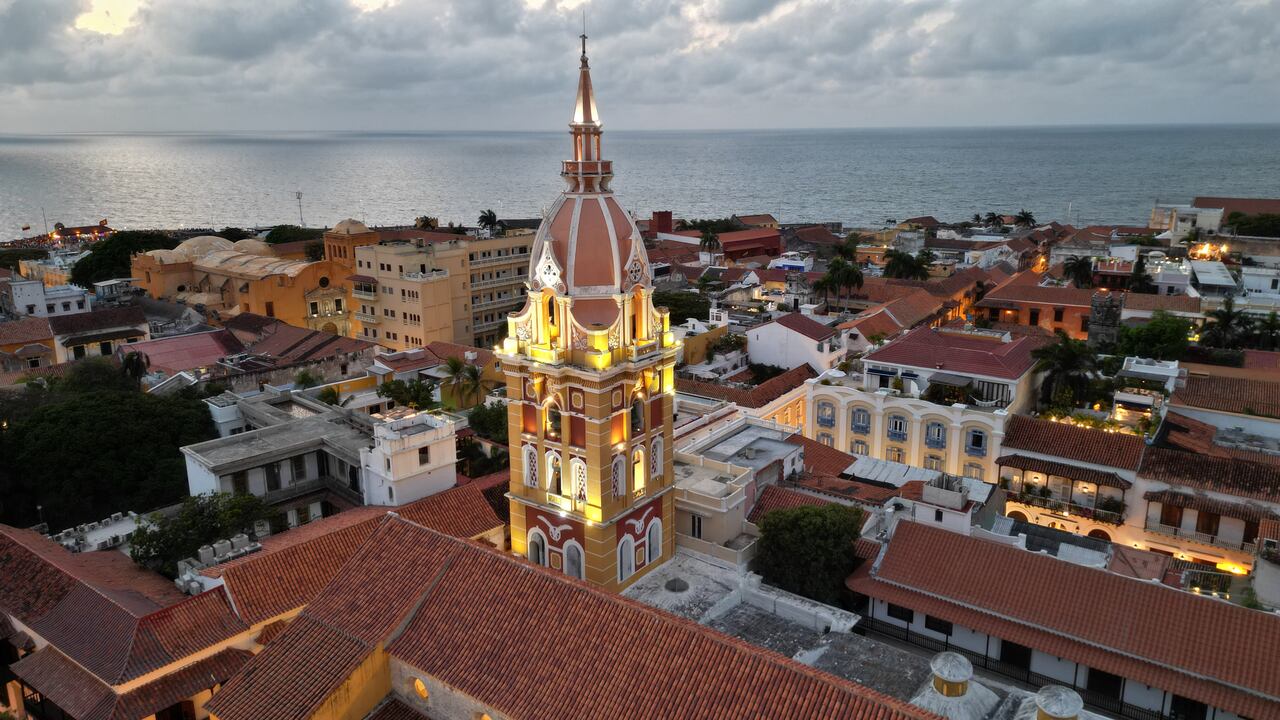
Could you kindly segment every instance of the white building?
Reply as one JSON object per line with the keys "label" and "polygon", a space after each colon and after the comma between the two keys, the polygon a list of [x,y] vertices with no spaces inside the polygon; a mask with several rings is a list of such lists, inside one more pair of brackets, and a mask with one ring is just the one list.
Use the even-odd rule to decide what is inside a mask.
{"label": "white building", "polygon": [[747,330],[748,344],[747,349],[751,363],[763,364],[790,369],[806,364],[819,373],[835,367],[843,357],[845,351],[842,331],[825,325],[802,314],[791,313]]}
{"label": "white building", "polygon": [[9,314],[20,316],[45,317],[65,315],[90,311],[92,307],[92,293],[73,285],[46,286],[40,280],[23,280],[15,277],[0,283],[0,309]]}
{"label": "white building", "polygon": [[814,262],[811,254],[798,252],[786,252],[769,262],[768,267],[772,269],[780,269],[788,271],[801,272],[808,272],[812,271]]}

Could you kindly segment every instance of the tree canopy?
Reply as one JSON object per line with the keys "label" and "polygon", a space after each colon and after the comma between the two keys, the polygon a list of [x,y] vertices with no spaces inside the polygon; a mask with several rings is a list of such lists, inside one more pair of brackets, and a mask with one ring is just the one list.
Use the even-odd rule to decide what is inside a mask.
{"label": "tree canopy", "polygon": [[1118,344],[1118,349],[1122,354],[1162,360],[1180,360],[1187,352],[1189,322],[1163,311],[1156,311],[1150,321],[1138,327],[1121,326]]}
{"label": "tree canopy", "polygon": [[73,284],[88,288],[95,282],[129,276],[131,267],[130,260],[134,254],[159,249],[173,249],[179,241],[162,232],[156,231],[120,231],[96,243],[92,246],[88,255],[77,262],[72,268],[70,279]]}
{"label": "tree canopy", "polygon": [[1280,214],[1266,214],[1248,215],[1238,212],[1232,212],[1228,219],[1228,223],[1234,227],[1238,235],[1280,238]]}
{"label": "tree canopy", "polygon": [[207,406],[192,395],[156,396],[140,392],[130,377],[106,360],[79,361],[64,379],[50,381],[47,387],[29,385],[23,392],[0,395],[0,519],[11,525],[28,526],[37,523],[42,516],[56,530],[103,517],[113,512],[131,510],[143,512],[177,502],[187,494],[186,468],[179,448],[217,436]]}
{"label": "tree canopy", "polygon": [[325,231],[320,228],[305,228],[295,225],[283,224],[272,228],[265,237],[265,241],[272,244],[294,242],[299,241],[318,240],[322,238]]}
{"label": "tree canopy", "polygon": [[13,248],[0,250],[0,267],[17,272],[21,260],[41,259],[47,256],[47,251],[37,248]]}
{"label": "tree canopy", "polygon": [[862,514],[858,508],[833,503],[826,505],[780,509],[767,513],[759,524],[761,534],[754,568],[772,585],[820,602],[836,605],[843,604],[848,595],[844,582],[859,563],[853,545],[860,533]]}
{"label": "tree canopy", "polygon": [[468,415],[469,425],[478,435],[491,441],[504,445],[508,444],[508,415],[506,406],[502,404],[491,404],[483,403],[472,408]]}
{"label": "tree canopy", "polygon": [[681,324],[691,317],[705,322],[709,317],[710,301],[701,295],[689,292],[656,291],[652,297],[654,305],[667,307],[670,313],[670,325],[676,325]]}
{"label": "tree canopy", "polygon": [[434,398],[436,386],[433,382],[426,382],[416,378],[408,381],[400,380],[388,380],[377,387],[376,394],[380,397],[389,398],[398,405],[418,409],[426,409],[438,405]]}
{"label": "tree canopy", "polygon": [[169,516],[153,514],[149,525],[141,525],[130,538],[130,553],[133,560],[140,565],[162,573],[172,578],[177,576],[177,562],[196,555],[200,547],[238,534],[252,532],[255,522],[268,519],[272,512],[257,496],[246,494],[223,494],[194,495],[185,498],[176,514]]}
{"label": "tree canopy", "polygon": [[736,231],[742,229],[741,225],[731,218],[718,218],[716,219],[704,219],[684,220],[678,221],[678,229],[687,230],[696,230],[718,234],[720,233]]}

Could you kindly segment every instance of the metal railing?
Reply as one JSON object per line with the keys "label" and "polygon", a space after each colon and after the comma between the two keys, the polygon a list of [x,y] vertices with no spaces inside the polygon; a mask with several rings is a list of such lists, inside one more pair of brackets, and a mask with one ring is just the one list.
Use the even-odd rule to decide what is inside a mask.
{"label": "metal railing", "polygon": [[479,289],[521,283],[527,280],[527,275],[510,275],[497,278],[477,281],[470,283],[470,289]]}
{"label": "metal railing", "polygon": [[1187,540],[1211,546],[1251,553],[1255,551],[1256,547],[1255,543],[1240,541],[1232,541],[1224,540],[1219,536],[1162,524],[1148,520],[1145,526],[1146,531],[1153,533]]}
{"label": "metal railing", "polygon": [[326,475],[321,477],[304,480],[275,490],[269,490],[262,497],[263,503],[267,505],[276,505],[306,495],[320,491],[328,491],[336,494],[359,505],[363,503],[362,493],[350,487],[347,482],[335,477]]}
{"label": "metal railing", "polygon": [[1074,680],[1069,682],[1036,673],[1024,667],[996,659],[950,643],[949,639],[941,640],[915,632],[909,629],[869,617],[863,617],[854,628],[854,632],[865,635],[868,631],[905,642],[937,652],[948,651],[959,653],[969,659],[974,666],[1038,687],[1049,685],[1061,685],[1070,687],[1078,693],[1086,705],[1131,720],[1176,720],[1158,711],[1129,704],[1118,698],[1077,685]]}
{"label": "metal railing", "polygon": [[482,258],[473,259],[468,261],[472,267],[485,266],[510,262],[522,261],[527,263],[531,254],[527,252],[523,253]]}
{"label": "metal railing", "polygon": [[364,299],[377,299],[378,295],[377,291],[367,291],[353,287],[352,292],[353,297]]}
{"label": "metal railing", "polygon": [[504,317],[500,319],[483,323],[480,323],[473,326],[473,332],[481,332],[506,326],[507,322],[507,318]]}
{"label": "metal railing", "polygon": [[381,318],[377,314],[362,312],[364,311],[354,311],[352,314],[354,318],[362,322],[369,323],[377,323],[381,322]]}
{"label": "metal railing", "polygon": [[516,304],[525,300],[527,296],[519,295],[513,295],[513,296],[491,300],[481,302],[472,304],[472,310],[479,310],[499,306]]}

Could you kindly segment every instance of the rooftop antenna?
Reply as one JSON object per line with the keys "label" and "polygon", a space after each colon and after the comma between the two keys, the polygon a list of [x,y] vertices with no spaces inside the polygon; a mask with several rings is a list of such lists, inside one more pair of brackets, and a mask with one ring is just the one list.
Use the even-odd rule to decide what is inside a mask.
{"label": "rooftop antenna", "polygon": [[298,224],[302,227],[305,227],[305,223],[303,219],[303,215],[302,202],[303,195],[302,191],[298,190],[295,194],[298,204],[300,223]]}

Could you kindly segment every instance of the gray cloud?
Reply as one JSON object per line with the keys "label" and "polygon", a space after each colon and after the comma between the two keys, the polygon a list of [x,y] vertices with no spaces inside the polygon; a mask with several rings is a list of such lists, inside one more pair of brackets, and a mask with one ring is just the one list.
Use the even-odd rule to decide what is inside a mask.
{"label": "gray cloud", "polygon": [[[1280,2],[1274,0],[819,0],[591,0],[588,6],[593,66],[604,115],[614,127],[732,127],[1099,122],[1280,121]],[[348,0],[148,0],[124,34],[105,37],[71,27],[89,0],[0,0],[0,126],[12,131],[120,129],[549,129],[564,123],[574,80],[580,12],[521,0],[402,0],[378,11],[361,12]],[[87,100],[93,101],[96,114],[67,112]]]}

